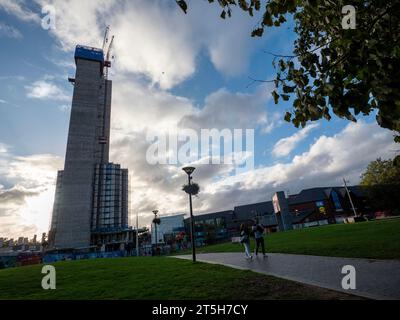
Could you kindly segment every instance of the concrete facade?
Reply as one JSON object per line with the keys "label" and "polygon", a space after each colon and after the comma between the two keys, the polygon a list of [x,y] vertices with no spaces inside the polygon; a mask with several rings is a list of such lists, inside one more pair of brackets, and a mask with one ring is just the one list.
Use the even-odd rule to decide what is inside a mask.
{"label": "concrete facade", "polygon": [[289,203],[283,191],[282,191],[275,193],[272,198],[272,201],[277,222],[278,222],[279,230],[284,231],[293,229],[292,223],[292,219],[289,208]]}
{"label": "concrete facade", "polygon": [[[75,57],[76,65],[76,75],[74,81],[74,88],[68,137],[64,170],[58,173],[56,193],[49,239],[52,248],[61,249],[72,249],[87,248],[91,246],[91,239],[95,185],[94,181],[96,166],[109,164],[110,125],[112,90],[112,82],[103,76],[104,61],[97,57],[92,58],[93,54],[99,55],[100,50],[96,49],[78,46]],[[120,214],[118,220],[118,226],[127,228],[128,210],[127,181],[123,187],[125,195],[118,205],[124,214]],[[124,176],[127,180],[128,173],[125,169]],[[80,51],[78,55],[78,47]]]}

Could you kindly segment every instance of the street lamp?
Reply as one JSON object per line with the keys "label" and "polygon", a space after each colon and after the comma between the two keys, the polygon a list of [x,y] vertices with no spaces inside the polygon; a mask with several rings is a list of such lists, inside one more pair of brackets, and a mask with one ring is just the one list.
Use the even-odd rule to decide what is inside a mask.
{"label": "street lamp", "polygon": [[[193,262],[196,262],[195,244],[194,227],[194,222],[192,204],[192,195],[189,191],[190,216],[190,226],[191,236],[192,250],[192,254]],[[182,170],[188,175],[188,179],[189,189],[190,191],[191,182],[192,178],[191,176],[195,169],[194,167],[186,167]]]}
{"label": "street lamp", "polygon": [[154,210],[152,211],[155,216],[154,220],[153,220],[155,228],[155,243],[156,245],[155,250],[156,255],[157,253],[158,244],[157,235],[157,220],[156,220],[157,218],[158,210]]}

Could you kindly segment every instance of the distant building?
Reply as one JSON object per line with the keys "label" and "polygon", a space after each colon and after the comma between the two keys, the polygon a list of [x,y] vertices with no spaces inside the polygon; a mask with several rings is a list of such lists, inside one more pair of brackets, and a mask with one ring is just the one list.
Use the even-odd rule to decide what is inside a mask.
{"label": "distant building", "polygon": [[[240,226],[243,223],[249,225],[253,224],[256,218],[271,232],[310,227],[329,224],[343,223],[345,219],[354,215],[346,189],[343,187],[328,187],[326,188],[315,188],[303,190],[298,194],[287,197],[283,192],[278,192],[274,194],[271,201],[257,203],[237,206],[232,210],[203,214],[194,216],[195,226],[196,245],[201,245],[221,241],[230,237],[238,235]],[[359,213],[368,213],[369,208],[364,195],[360,187],[355,186],[348,188],[356,210]],[[185,222],[186,231],[190,232],[190,219],[186,217]]]}
{"label": "distant building", "polygon": [[[289,196],[288,201],[291,214],[293,218],[293,224],[294,228],[300,228],[328,224],[343,223],[345,219],[354,215],[352,208],[346,189],[343,187],[331,187],[327,188],[315,188],[303,190],[298,194]],[[365,196],[360,187],[351,185],[348,189],[357,213],[369,214],[369,207]]]}
{"label": "distant building", "polygon": [[[210,244],[214,242],[221,241],[237,233],[240,223],[237,216],[233,210],[224,211],[218,212],[199,215],[194,215],[195,236],[196,246],[201,246],[207,243]],[[184,222],[185,224],[185,229],[187,234],[190,234],[190,218],[186,218]]]}
{"label": "distant building", "polygon": [[166,237],[172,238],[180,232],[184,231],[184,214],[179,214],[178,215],[162,216],[159,217],[160,221],[156,228],[153,222],[151,228],[151,241],[153,245],[156,244],[156,234],[155,229],[157,229],[157,244],[165,244],[167,240]]}

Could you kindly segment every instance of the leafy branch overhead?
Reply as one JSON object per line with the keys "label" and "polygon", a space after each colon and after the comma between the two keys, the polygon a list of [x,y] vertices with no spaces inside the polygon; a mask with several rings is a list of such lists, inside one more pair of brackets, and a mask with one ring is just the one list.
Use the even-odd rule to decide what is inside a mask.
{"label": "leafy branch overhead", "polygon": [[[269,53],[274,56],[275,78],[270,80],[254,80],[264,82],[271,82],[275,84],[275,90],[272,94],[276,104],[280,101],[287,101],[293,98],[293,108],[285,114],[285,120],[291,122],[297,127],[306,125],[307,121],[314,121],[324,118],[330,121],[332,114],[356,122],[356,115],[376,114],[378,125],[400,133],[400,0],[352,0],[351,2],[343,0],[263,0],[208,0],[209,3],[217,3],[222,9],[221,18],[231,17],[235,7],[247,12],[252,17],[258,11],[261,18],[257,27],[250,34],[254,37],[262,37],[267,28],[280,26],[290,19],[294,21],[294,32],[298,35],[293,45],[293,55],[284,55]],[[342,14],[342,8],[349,4],[354,5],[356,16],[356,29],[344,29],[341,22],[346,14]],[[188,10],[185,1],[178,1],[182,9]],[[400,140],[398,135],[396,141]]]}

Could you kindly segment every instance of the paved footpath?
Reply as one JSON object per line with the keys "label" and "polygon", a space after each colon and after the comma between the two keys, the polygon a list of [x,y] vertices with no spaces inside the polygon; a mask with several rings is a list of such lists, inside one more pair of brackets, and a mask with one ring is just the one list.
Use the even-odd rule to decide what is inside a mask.
{"label": "paved footpath", "polygon": [[[390,260],[378,260],[347,258],[328,257],[301,255],[269,253],[267,258],[262,258],[262,256],[254,257],[253,260],[246,260],[243,253],[210,253],[206,254],[197,254],[197,261],[223,265],[238,269],[249,270],[260,273],[312,285],[365,297],[375,299],[400,299],[400,261]],[[341,272],[344,265],[351,265],[355,267],[356,271],[356,290],[344,290],[341,285],[344,275]],[[183,256],[176,256],[176,258],[191,259],[191,255],[185,255]]]}

